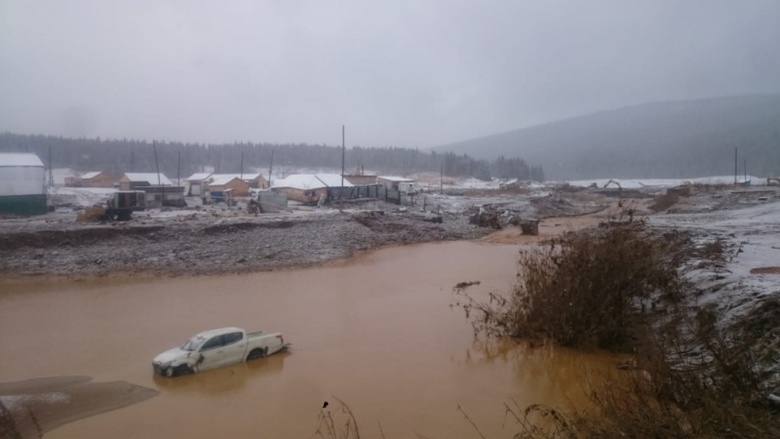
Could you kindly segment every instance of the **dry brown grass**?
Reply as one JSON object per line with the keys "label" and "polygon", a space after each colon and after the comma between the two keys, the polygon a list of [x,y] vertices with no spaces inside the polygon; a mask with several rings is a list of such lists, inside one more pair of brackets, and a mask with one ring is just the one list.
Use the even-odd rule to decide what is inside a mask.
{"label": "dry brown grass", "polygon": [[780,274],[780,267],[775,266],[771,266],[769,267],[757,267],[750,270],[751,275],[752,274]]}
{"label": "dry brown grass", "polygon": [[[689,339],[684,342],[672,330],[652,339],[652,343],[640,349],[639,369],[596,378],[589,383],[589,397],[595,408],[588,411],[564,413],[547,407],[535,405],[522,410],[518,406],[509,407],[520,431],[514,437],[520,439],[651,438],[780,438],[780,418],[769,404],[750,355],[749,342],[740,335],[730,340],[725,334],[731,331],[718,331],[712,324],[714,316],[705,312],[696,318],[678,317],[675,328],[689,335]],[[690,350],[696,345],[696,353]]]}
{"label": "dry brown grass", "polygon": [[654,212],[660,212],[664,211],[668,209],[674,205],[679,201],[679,195],[675,193],[670,193],[668,192],[655,198],[654,202],[647,207]]}
{"label": "dry brown grass", "polygon": [[681,260],[673,257],[677,239],[661,236],[648,236],[642,223],[611,225],[594,233],[570,233],[554,239],[542,248],[523,252],[520,257],[517,283],[508,298],[494,293],[488,302],[479,302],[462,293],[463,300],[460,304],[472,320],[475,330],[491,335],[515,337],[548,337],[561,344],[569,346],[594,345],[606,348],[614,348],[626,342],[641,313],[635,304],[649,299],[652,294],[659,291],[666,291],[666,297],[674,299],[679,296],[682,284],[677,271]]}
{"label": "dry brown grass", "polygon": [[[678,274],[689,257],[717,262],[724,258],[724,243],[718,240],[696,247],[685,234],[673,231],[658,235],[650,233],[641,225],[624,225],[605,228],[598,233],[570,234],[552,242],[543,250],[523,254],[520,259],[517,284],[508,297],[493,293],[488,303],[478,302],[461,293],[465,299],[462,305],[477,331],[496,336],[551,338],[559,343],[576,346],[593,344],[620,349],[629,338],[635,357],[632,370],[591,378],[588,385],[592,410],[568,413],[540,405],[525,407],[506,404],[507,417],[516,421],[517,439],[642,438],[780,438],[780,416],[769,403],[760,372],[760,358],[754,358],[755,342],[775,322],[780,306],[767,302],[759,313],[765,321],[750,320],[753,324],[722,328],[717,327],[719,317],[708,308],[695,313],[682,305],[681,298],[691,286],[683,282]],[[651,309],[658,303],[663,309]]]}

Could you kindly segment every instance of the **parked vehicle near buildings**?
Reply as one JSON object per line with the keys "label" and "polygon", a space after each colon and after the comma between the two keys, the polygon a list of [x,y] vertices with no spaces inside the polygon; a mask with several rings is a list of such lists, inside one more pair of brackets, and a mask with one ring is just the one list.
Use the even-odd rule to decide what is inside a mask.
{"label": "parked vehicle near buildings", "polygon": [[166,351],[156,356],[152,361],[154,373],[169,377],[193,373],[265,357],[289,348],[289,344],[285,343],[281,333],[247,332],[240,328],[232,327],[226,327],[202,332],[192,337],[181,346]]}

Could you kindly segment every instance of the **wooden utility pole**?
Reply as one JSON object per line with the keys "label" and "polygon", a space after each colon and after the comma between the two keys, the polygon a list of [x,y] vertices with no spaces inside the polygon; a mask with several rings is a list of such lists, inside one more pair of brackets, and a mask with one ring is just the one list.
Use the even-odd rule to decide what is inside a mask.
{"label": "wooden utility pole", "polygon": [[156,141],[153,141],[153,149],[157,174],[158,180],[158,186],[161,186],[161,180],[159,168],[158,159],[156,148]]}
{"label": "wooden utility pole", "polygon": [[49,177],[49,186],[54,186],[53,176],[52,163],[52,157],[51,146],[49,146],[48,151],[48,157]]}
{"label": "wooden utility pole", "polygon": [[[158,181],[158,187],[162,187],[157,153],[156,148],[156,141],[153,141],[153,148],[155,160],[155,164],[157,173]],[[161,197],[161,202],[162,206],[165,206],[165,189],[160,189],[162,190]]]}
{"label": "wooden utility pole", "polygon": [[734,182],[735,186],[737,184],[738,172],[738,162],[737,147],[735,147],[735,167]]}
{"label": "wooden utility pole", "polygon": [[440,166],[440,193],[443,194],[443,171],[444,163],[442,162]]}
{"label": "wooden utility pole", "polygon": [[243,149],[241,153],[240,170],[240,179],[243,180],[243,169],[244,157],[244,153]]}
{"label": "wooden utility pole", "polygon": [[269,171],[268,182],[268,186],[271,187],[271,179],[273,167],[273,161],[274,149],[272,149],[271,154]]}
{"label": "wooden utility pole", "polygon": [[744,178],[744,183],[747,183],[747,178],[746,163],[746,159],[743,158],[743,162]]}
{"label": "wooden utility pole", "polygon": [[[343,188],[344,186],[345,161],[345,127],[346,126],[342,125],[342,160],[341,181],[341,187]],[[343,191],[343,189],[339,192],[341,196],[341,191]]]}
{"label": "wooden utility pole", "polygon": [[180,168],[181,156],[181,152],[179,149],[177,156],[177,186],[181,186],[180,181]]}

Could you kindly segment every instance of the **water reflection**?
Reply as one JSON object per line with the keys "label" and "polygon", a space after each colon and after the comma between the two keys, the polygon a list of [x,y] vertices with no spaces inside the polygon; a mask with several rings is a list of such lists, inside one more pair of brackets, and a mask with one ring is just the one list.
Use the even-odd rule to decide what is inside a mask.
{"label": "water reflection", "polygon": [[513,371],[517,387],[531,393],[543,394],[547,392],[560,395],[571,405],[579,407],[587,403],[587,385],[594,373],[612,369],[618,361],[619,356],[600,351],[584,351],[558,346],[552,343],[536,346],[525,340],[505,340],[477,338],[464,354],[463,364],[481,365],[494,364],[509,365]]}
{"label": "water reflection", "polygon": [[281,373],[286,358],[292,354],[289,352],[281,352],[268,357],[221,368],[213,369],[194,374],[171,378],[162,377],[158,375],[153,375],[153,381],[161,393],[173,396],[179,396],[197,393],[212,397],[226,397],[244,390],[254,380],[269,379]]}

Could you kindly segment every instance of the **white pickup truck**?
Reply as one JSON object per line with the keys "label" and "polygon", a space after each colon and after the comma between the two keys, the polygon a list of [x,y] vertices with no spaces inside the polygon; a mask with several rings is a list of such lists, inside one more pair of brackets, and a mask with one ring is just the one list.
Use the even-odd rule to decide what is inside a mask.
{"label": "white pickup truck", "polygon": [[168,350],[156,356],[153,360],[153,369],[156,374],[170,377],[193,373],[263,357],[286,349],[290,345],[285,343],[281,333],[265,333],[261,331],[247,333],[243,329],[234,327],[227,327],[203,332],[196,335],[185,342],[182,346]]}

